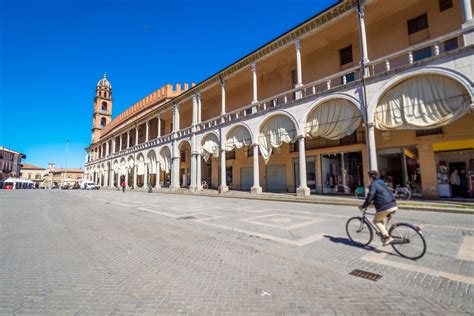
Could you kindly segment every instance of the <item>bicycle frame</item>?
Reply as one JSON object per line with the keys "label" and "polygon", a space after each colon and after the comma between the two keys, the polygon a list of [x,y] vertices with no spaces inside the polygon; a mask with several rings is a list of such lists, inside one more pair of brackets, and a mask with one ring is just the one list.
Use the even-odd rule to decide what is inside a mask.
{"label": "bicycle frame", "polygon": [[[366,222],[376,234],[378,237],[383,238],[382,234],[372,221],[368,219],[369,218],[365,215],[376,215],[376,213],[368,213],[367,211],[363,211],[362,213],[363,222],[362,220],[360,229],[361,231],[363,228],[363,223]],[[391,227],[395,224],[395,229],[398,230],[399,234],[401,235],[399,230],[395,223],[393,222],[392,218],[392,214],[391,214],[386,217],[387,219],[386,227],[387,231],[390,231]],[[410,241],[404,240],[406,239],[400,240],[396,239],[391,243],[394,244],[403,244],[408,242]],[[417,225],[415,229],[421,232],[421,231]]]}

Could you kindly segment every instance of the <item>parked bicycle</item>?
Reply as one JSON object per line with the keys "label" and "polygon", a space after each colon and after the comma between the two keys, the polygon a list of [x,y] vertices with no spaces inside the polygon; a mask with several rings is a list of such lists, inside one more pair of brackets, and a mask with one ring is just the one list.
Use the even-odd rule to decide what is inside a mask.
{"label": "parked bicycle", "polygon": [[[387,226],[389,235],[394,239],[390,245],[402,257],[414,260],[420,259],[426,253],[427,245],[420,226],[407,223],[396,223],[392,221],[393,212],[391,215],[387,216]],[[362,216],[351,217],[346,224],[346,231],[349,238],[356,245],[364,247],[369,245],[372,242],[374,233],[382,239],[382,235],[371,221],[367,217],[366,215],[374,215],[376,214],[366,212],[368,210],[362,210]]]}
{"label": "parked bicycle", "polygon": [[392,192],[395,199],[408,200],[410,200],[411,199],[412,191],[408,184],[407,187],[403,187],[399,185],[398,185],[394,188],[390,188],[390,189]]}
{"label": "parked bicycle", "polygon": [[204,189],[208,189],[209,187],[208,183],[206,182],[208,181],[203,180],[201,183],[202,188]]}

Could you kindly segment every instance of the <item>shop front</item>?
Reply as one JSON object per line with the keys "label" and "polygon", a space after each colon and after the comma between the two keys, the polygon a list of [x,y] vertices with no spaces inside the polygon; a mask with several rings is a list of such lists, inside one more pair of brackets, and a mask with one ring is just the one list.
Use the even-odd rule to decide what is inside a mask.
{"label": "shop front", "polygon": [[[311,193],[316,193],[317,191],[316,178],[316,157],[314,156],[307,156],[306,159],[306,167],[307,181],[307,185],[310,190]],[[293,158],[294,181],[294,188],[298,188],[300,184],[299,169],[299,163],[298,158]]]}
{"label": "shop front", "polygon": [[321,154],[321,165],[322,191],[323,194],[346,194],[344,195],[354,194],[355,189],[360,186],[364,186],[363,179],[363,163],[362,154],[359,150],[354,152],[348,152],[325,154]]}
{"label": "shop front", "polygon": [[398,186],[403,187],[408,187],[412,192],[412,196],[421,196],[422,193],[419,156],[417,147],[413,145],[414,146],[408,146],[383,149],[377,150],[377,159],[380,178],[386,182],[387,186],[394,189]]}
{"label": "shop front", "polygon": [[474,140],[467,140],[463,141],[456,141],[432,144],[435,154],[437,177],[438,194],[440,198],[474,198]]}

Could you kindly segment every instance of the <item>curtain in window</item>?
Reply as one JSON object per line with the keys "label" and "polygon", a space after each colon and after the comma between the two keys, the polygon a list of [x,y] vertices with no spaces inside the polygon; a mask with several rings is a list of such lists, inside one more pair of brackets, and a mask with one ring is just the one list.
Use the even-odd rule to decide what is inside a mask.
{"label": "curtain in window", "polygon": [[250,133],[245,127],[241,126],[236,126],[238,127],[233,128],[228,135],[227,138],[225,145],[225,150],[227,151],[231,151],[235,148],[239,149],[241,148],[252,144],[252,141]]}
{"label": "curtain in window", "polygon": [[204,160],[207,162],[210,156],[214,157],[215,158],[219,157],[219,141],[215,135],[212,135],[206,139],[202,147],[201,153]]}
{"label": "curtain in window", "polygon": [[353,133],[360,126],[362,118],[360,111],[352,102],[344,99],[334,99],[323,103],[309,114],[306,124],[306,134],[312,137],[320,137],[333,140],[341,139],[342,138]]}
{"label": "curtain in window", "polygon": [[269,161],[273,148],[278,148],[284,143],[289,143],[295,141],[296,135],[297,133],[296,128],[291,120],[285,116],[281,115],[272,118],[262,126],[258,138],[258,142],[260,151],[266,163]]}
{"label": "curtain in window", "polygon": [[471,101],[468,93],[461,84],[449,78],[437,75],[422,75],[406,80],[388,91],[381,99],[376,109],[375,116],[375,125],[378,129],[383,130],[412,129],[412,130],[441,127],[451,123],[463,116],[469,109]]}

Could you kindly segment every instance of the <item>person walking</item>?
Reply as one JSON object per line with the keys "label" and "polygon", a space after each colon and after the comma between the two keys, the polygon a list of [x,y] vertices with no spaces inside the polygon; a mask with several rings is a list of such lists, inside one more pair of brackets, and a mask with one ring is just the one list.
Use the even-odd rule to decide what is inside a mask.
{"label": "person walking", "polygon": [[126,184],[124,179],[121,183],[121,185],[123,193],[125,193]]}

